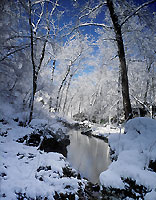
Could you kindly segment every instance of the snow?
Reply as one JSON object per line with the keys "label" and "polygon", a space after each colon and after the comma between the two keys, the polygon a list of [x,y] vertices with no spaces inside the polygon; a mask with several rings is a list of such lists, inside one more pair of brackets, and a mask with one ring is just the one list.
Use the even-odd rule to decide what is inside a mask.
{"label": "snow", "polygon": [[146,194],[145,199],[148,200],[152,200],[156,199],[156,173],[148,168],[150,160],[156,160],[156,120],[148,118],[143,118],[139,117],[128,121],[125,126],[125,134],[111,134],[109,137],[109,143],[112,150],[115,151],[114,158],[116,155],[117,159],[112,162],[108,169],[100,174],[100,181],[102,185],[106,187],[110,187],[124,189],[125,186],[121,178],[129,178],[136,181],[136,184],[142,185],[152,191]]}
{"label": "snow", "polygon": [[156,198],[156,191],[153,190],[147,194],[145,198],[145,200],[155,200]]}
{"label": "snow", "polygon": [[[78,179],[74,177],[66,177],[63,172],[63,168],[70,166],[62,154],[52,152],[48,153],[38,150],[38,147],[27,146],[23,143],[18,143],[16,140],[32,133],[36,130],[44,128],[50,128],[53,132],[53,134],[57,133],[60,129],[67,131],[66,129],[56,117],[50,120],[36,119],[32,120],[30,127],[22,127],[17,125],[18,123],[10,119],[9,123],[0,122],[0,150],[1,154],[0,171],[0,199],[17,199],[17,195],[20,193],[25,194],[27,197],[34,198],[41,196],[50,199],[54,199],[55,192],[60,193],[72,193],[77,194],[77,193],[81,184],[84,189],[86,181],[82,179]],[[102,186],[120,189],[126,189],[126,183],[122,180],[128,178],[134,180],[136,184],[145,186],[149,191],[145,196],[145,200],[156,200],[156,173],[149,169],[149,163],[151,160],[156,161],[156,120],[148,118],[136,118],[126,122],[125,129],[121,128],[115,128],[108,126],[102,127],[95,125],[90,125],[95,135],[100,135],[108,137],[109,144],[114,153],[111,158],[115,158],[106,171],[101,173],[99,178]],[[78,199],[78,195],[74,198]],[[124,130],[126,134],[123,134]]]}
{"label": "snow", "polygon": [[65,133],[67,132],[67,128],[63,126],[61,122],[59,122],[57,117],[54,117],[49,120],[41,119],[33,119],[30,124],[30,128],[31,127],[37,130],[38,129],[42,130],[46,129],[50,129],[53,133],[59,135],[60,137],[60,138],[62,137],[60,132],[59,134],[59,131],[62,130],[61,132]]}
{"label": "snow", "polygon": [[4,101],[1,100],[0,105],[0,119],[11,118],[12,116],[15,112],[15,111],[12,105],[9,104],[4,102]]}
{"label": "snow", "polygon": [[[20,193],[24,194],[28,197],[36,199],[37,196],[47,197],[49,199],[54,199],[55,192],[60,193],[75,193],[78,191],[80,182],[83,188],[83,181],[73,177],[65,177],[62,168],[69,167],[69,163],[68,163],[63,155],[58,153],[52,153],[54,152],[47,153],[40,151],[35,147],[27,146],[22,143],[15,142],[17,139],[33,132],[35,129],[28,127],[21,127],[16,125],[18,124],[12,121],[8,124],[4,124],[0,122],[0,150],[1,154],[0,171],[0,183],[1,181],[0,190],[0,199],[10,199],[12,200],[17,199],[17,194]],[[43,120],[34,120],[31,125],[35,126],[39,125],[48,123]],[[57,128],[61,126],[60,123]]]}
{"label": "snow", "polygon": [[99,126],[93,125],[92,128],[93,132],[92,135],[98,136],[102,136],[107,137],[111,134],[124,133],[124,128],[122,127],[117,127],[110,125],[103,126]]}

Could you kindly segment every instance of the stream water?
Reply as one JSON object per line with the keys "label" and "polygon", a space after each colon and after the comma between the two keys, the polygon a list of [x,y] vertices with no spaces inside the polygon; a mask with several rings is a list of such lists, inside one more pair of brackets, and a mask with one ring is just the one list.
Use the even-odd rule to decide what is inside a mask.
{"label": "stream water", "polygon": [[111,162],[109,158],[109,148],[107,143],[102,140],[93,137],[89,137],[84,135],[82,135],[80,131],[72,130],[69,132],[70,140],[70,144],[67,148],[68,153],[67,154],[67,159],[73,168],[74,168],[80,173],[82,177],[86,177],[87,179],[93,183],[99,183],[99,176],[101,172],[106,170]]}

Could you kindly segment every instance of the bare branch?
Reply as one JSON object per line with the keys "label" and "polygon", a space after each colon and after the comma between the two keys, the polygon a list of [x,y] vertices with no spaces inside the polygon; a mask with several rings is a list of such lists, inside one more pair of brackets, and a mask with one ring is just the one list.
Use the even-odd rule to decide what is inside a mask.
{"label": "bare branch", "polygon": [[55,4],[52,10],[51,11],[50,16],[52,16],[52,15],[55,10],[58,5],[59,7],[58,0],[56,0]]}
{"label": "bare branch", "polygon": [[93,8],[89,10],[89,12],[79,17],[79,20],[90,15],[92,13],[101,7],[105,4],[107,3],[105,2],[103,2]]}
{"label": "bare branch", "polygon": [[19,1],[23,7],[26,11],[28,14],[29,12],[29,8],[25,3],[23,0],[19,0]]}
{"label": "bare branch", "polygon": [[33,38],[34,40],[33,36],[33,32],[32,21],[31,17],[32,9],[31,0],[29,0],[29,24],[30,28],[31,40],[31,57],[33,68],[34,74],[35,72],[35,66],[36,66],[34,58],[34,43]]}
{"label": "bare branch", "polygon": [[9,56],[19,51],[26,49],[27,48],[31,46],[29,45],[27,45],[23,47],[15,50],[11,52],[10,52],[7,54],[1,59],[0,58],[0,62],[4,60]]}
{"label": "bare branch", "polygon": [[[37,4],[48,2],[48,3],[55,4],[50,0],[36,0],[36,1],[32,3],[32,7],[33,6]],[[58,7],[58,4],[57,5]]]}
{"label": "bare branch", "polygon": [[80,28],[78,27],[89,26],[97,26],[107,29],[112,29],[112,27],[105,25],[107,24],[100,23],[102,24],[98,23],[94,23],[90,22],[88,23],[86,23],[78,25],[75,29]]}
{"label": "bare branch", "polygon": [[146,109],[147,112],[149,112],[149,107],[143,102],[135,96],[134,97],[131,93],[132,98]]}
{"label": "bare branch", "polygon": [[131,14],[125,18],[125,20],[121,23],[121,27],[122,26],[133,16],[140,10],[146,6],[150,5],[151,4],[156,2],[156,0],[154,0],[144,3],[140,6]]}
{"label": "bare branch", "polygon": [[38,26],[40,22],[43,15],[44,9],[44,2],[42,2],[41,5],[42,9],[40,14],[39,17],[38,22],[37,20],[36,27],[35,25],[33,32],[34,30],[35,34],[38,28]]}
{"label": "bare branch", "polygon": [[77,29],[81,27],[90,26],[94,26],[101,27],[105,29],[113,29],[113,27],[108,26],[102,23],[100,23],[102,24],[98,23],[89,22],[87,23],[80,24],[73,28],[71,32],[65,35],[66,36],[70,35],[71,34]]}
{"label": "bare branch", "polygon": [[[20,35],[14,35],[16,36],[12,36],[6,39],[6,42],[10,40],[12,40],[18,38],[23,38],[21,39],[25,38],[29,39],[32,37],[28,35],[29,36],[24,35],[26,36],[22,35],[24,36]],[[33,36],[35,40],[41,40],[45,38],[44,34],[43,36],[37,37],[39,36]]]}
{"label": "bare branch", "polygon": [[117,58],[119,56],[117,55],[116,55],[110,59],[111,61]]}
{"label": "bare branch", "polygon": [[38,68],[36,72],[36,75],[38,75],[38,71],[39,72],[44,58],[45,52],[47,41],[48,40],[46,40],[43,45],[43,47],[40,60]]}

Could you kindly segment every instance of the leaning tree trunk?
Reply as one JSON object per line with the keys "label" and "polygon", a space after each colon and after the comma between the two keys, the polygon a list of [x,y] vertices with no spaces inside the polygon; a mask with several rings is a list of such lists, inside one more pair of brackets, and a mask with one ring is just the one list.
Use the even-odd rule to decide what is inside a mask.
{"label": "leaning tree trunk", "polygon": [[130,118],[131,118],[131,114],[132,112],[130,100],[129,93],[128,77],[127,74],[127,68],[125,56],[125,53],[123,41],[121,29],[121,25],[119,23],[117,14],[115,13],[114,6],[112,0],[107,0],[107,4],[110,14],[111,19],[113,23],[115,34],[118,49],[118,53],[120,65],[120,69],[121,83],[122,90],[123,102],[123,106],[125,117],[126,120]]}

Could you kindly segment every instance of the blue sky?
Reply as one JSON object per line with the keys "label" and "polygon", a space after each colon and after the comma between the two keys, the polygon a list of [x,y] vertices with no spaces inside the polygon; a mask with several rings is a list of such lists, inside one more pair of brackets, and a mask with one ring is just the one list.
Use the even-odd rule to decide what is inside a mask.
{"label": "blue sky", "polygon": [[[74,7],[72,3],[75,1],[67,0],[60,0],[59,3],[60,6],[61,4],[61,8],[58,9],[64,11],[66,7],[67,11],[67,13],[65,10],[64,16],[61,23],[67,23],[72,20],[73,22],[74,23],[75,23],[77,19],[77,15],[75,14],[79,14],[79,8]],[[95,31],[95,29],[98,27],[89,26],[87,27],[80,28],[80,31],[84,34],[88,34],[89,36],[93,36],[95,38],[99,37],[98,36],[98,35]],[[103,10],[98,15],[96,19],[94,19],[95,22],[100,23],[104,22],[105,14],[106,6],[104,6]],[[144,8],[150,8],[151,12],[156,12],[156,2],[152,4]],[[86,66],[84,72],[88,73],[93,71],[94,69],[94,67],[92,66]],[[141,0],[135,0],[135,3],[139,5],[138,6],[147,1]],[[77,0],[80,6],[85,5],[83,4],[87,1],[83,0]],[[94,54],[96,54],[98,50],[97,46],[94,50],[95,51]],[[88,23],[90,20],[91,19],[88,19]]]}

